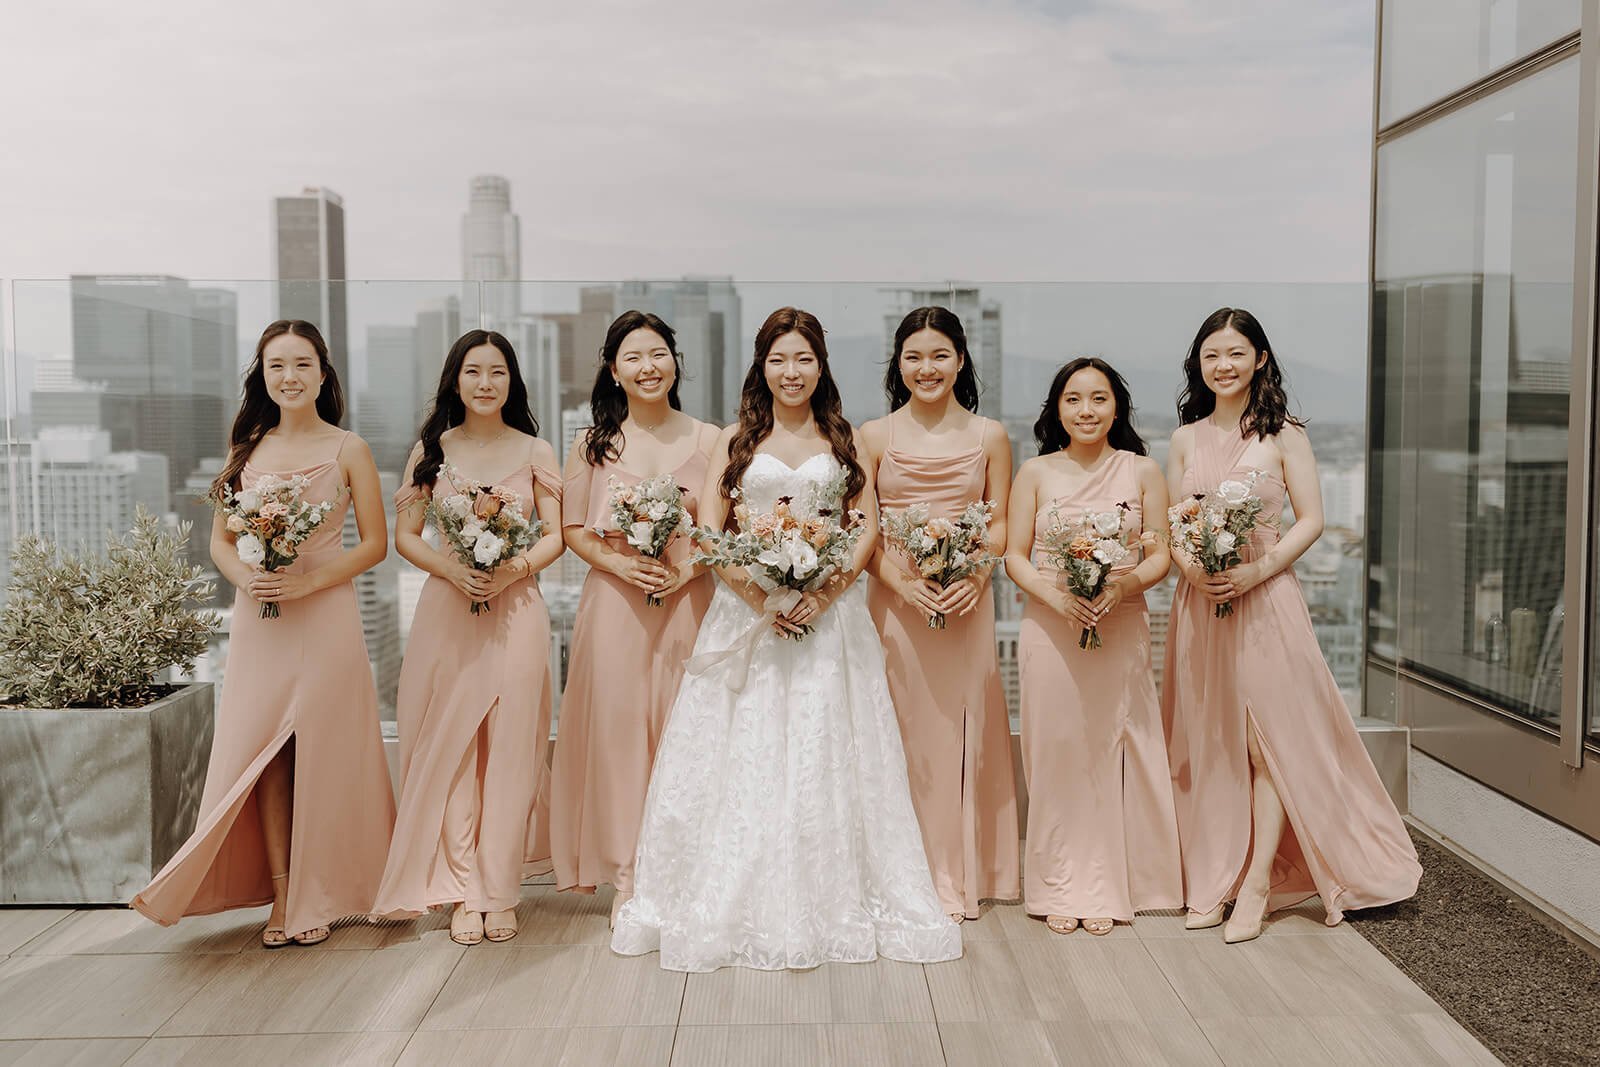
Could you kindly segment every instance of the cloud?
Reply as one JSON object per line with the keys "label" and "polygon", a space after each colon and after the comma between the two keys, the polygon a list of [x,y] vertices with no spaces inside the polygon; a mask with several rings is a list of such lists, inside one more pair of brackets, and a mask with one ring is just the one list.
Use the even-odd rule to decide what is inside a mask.
{"label": "cloud", "polygon": [[1278,4],[1265,0],[1063,4],[1004,2],[561,4],[317,4],[294,0],[246,11],[183,0],[148,10],[66,1],[9,14],[5,62],[9,114],[0,154],[0,201],[11,206],[0,251],[0,277],[61,276],[71,272],[162,271],[193,277],[270,277],[269,198],[318,183],[345,196],[351,277],[450,278],[460,274],[458,225],[472,173],[505,173],[523,226],[524,276],[570,278],[725,273],[751,278],[1360,280],[1365,277],[1372,79],[1370,3]]}

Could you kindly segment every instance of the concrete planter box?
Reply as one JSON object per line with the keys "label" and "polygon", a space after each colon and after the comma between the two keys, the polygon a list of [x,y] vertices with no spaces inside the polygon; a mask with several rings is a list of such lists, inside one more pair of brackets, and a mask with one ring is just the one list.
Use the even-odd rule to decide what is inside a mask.
{"label": "concrete planter box", "polygon": [[127,903],[170,858],[194,830],[213,738],[213,690],[211,684],[194,684],[138,709],[0,709],[0,904],[52,904]]}

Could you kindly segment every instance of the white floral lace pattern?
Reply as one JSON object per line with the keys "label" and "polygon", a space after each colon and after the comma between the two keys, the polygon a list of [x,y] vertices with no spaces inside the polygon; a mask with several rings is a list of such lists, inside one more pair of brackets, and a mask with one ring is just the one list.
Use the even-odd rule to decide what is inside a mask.
{"label": "white floral lace pattern", "polygon": [[[763,969],[810,968],[828,962],[867,962],[879,956],[910,962],[936,962],[961,956],[960,929],[946,916],[934,891],[910,795],[903,750],[885,676],[882,651],[859,586],[840,596],[803,642],[765,637],[757,648],[744,689],[734,693],[714,674],[685,676],[659,746],[639,841],[634,896],[619,912],[611,948],[629,956],[659,950],[666,970],[705,971],[731,965]],[[768,454],[757,454],[743,480],[743,496],[754,508],[770,508],[779,496],[797,496],[838,472],[831,454],[816,455],[794,470]],[[751,625],[757,613],[720,584],[697,639],[696,652],[726,647]]]}

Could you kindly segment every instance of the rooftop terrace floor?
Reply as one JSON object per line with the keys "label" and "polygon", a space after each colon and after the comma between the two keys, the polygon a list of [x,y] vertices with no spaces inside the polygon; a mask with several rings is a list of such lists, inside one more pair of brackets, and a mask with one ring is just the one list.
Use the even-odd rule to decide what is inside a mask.
{"label": "rooftop terrace floor", "polygon": [[1499,1061],[1351,926],[1325,927],[1316,902],[1276,915],[1259,941],[1227,947],[1219,929],[1188,933],[1179,913],[1146,915],[1106,936],[1056,935],[1016,906],[996,905],[963,926],[965,953],[959,961],[926,966],[887,962],[772,973],[733,969],[687,976],[660,970],[657,956],[619,958],[608,949],[608,890],[585,898],[535,883],[524,888],[520,936],[504,944],[455,945],[440,913],[415,923],[341,925],[323,945],[264,951],[258,943],[266,908],[193,919],[165,930],[124,909],[0,909],[0,1064],[512,1064],[849,1064],[853,1065],[1170,1063],[1177,1064],[1492,1064]]}

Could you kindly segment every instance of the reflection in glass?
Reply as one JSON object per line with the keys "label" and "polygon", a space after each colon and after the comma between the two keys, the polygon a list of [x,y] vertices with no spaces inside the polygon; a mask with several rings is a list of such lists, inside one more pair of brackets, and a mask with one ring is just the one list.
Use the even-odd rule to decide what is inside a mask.
{"label": "reflection in glass", "polygon": [[1383,126],[1446,96],[1484,76],[1580,28],[1582,0],[1390,0],[1383,0],[1379,124]]}
{"label": "reflection in glass", "polygon": [[1396,662],[1540,722],[1557,723],[1561,697],[1561,647],[1576,158],[1578,63],[1573,58],[1379,148],[1373,351],[1374,516],[1370,525],[1369,646],[1374,656]]}

